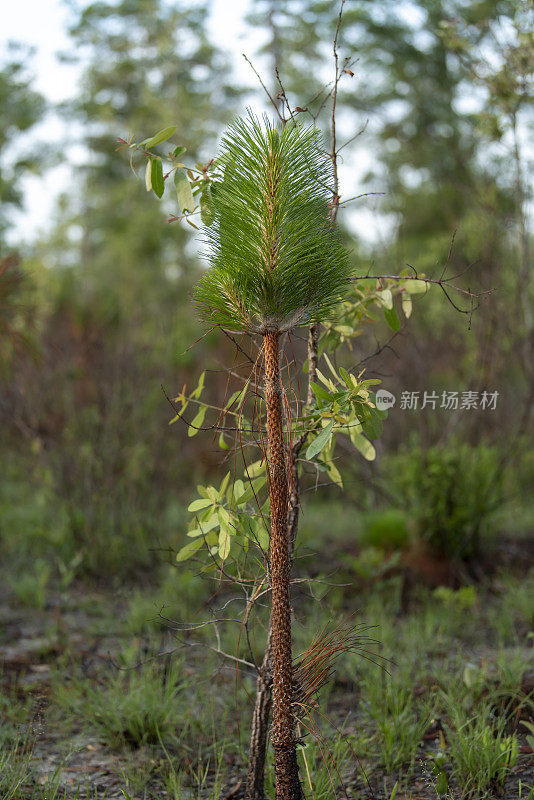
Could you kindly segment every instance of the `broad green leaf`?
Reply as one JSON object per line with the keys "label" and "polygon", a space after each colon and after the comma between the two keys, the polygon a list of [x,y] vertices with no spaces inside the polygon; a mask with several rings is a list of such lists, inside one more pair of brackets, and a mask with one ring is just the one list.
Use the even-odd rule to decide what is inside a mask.
{"label": "broad green leaf", "polygon": [[213,504],[217,504],[218,502],[218,492],[216,488],[210,485],[210,486],[206,487],[207,496],[212,500]]}
{"label": "broad green leaf", "polygon": [[337,391],[335,384],[329,379],[318,369],[316,371],[317,376],[322,383],[329,389],[334,392]]}
{"label": "broad green leaf", "polygon": [[324,357],[327,364],[331,372],[335,379],[339,382],[339,378],[331,361],[326,353],[324,353]]}
{"label": "broad green leaf", "polygon": [[345,337],[349,337],[353,335],[354,331],[354,329],[347,325],[335,325],[334,330],[339,333],[343,336]]}
{"label": "broad green leaf", "polygon": [[145,171],[145,184],[147,192],[150,192],[152,188],[151,174],[152,166],[152,159],[148,158]]}
{"label": "broad green leaf", "polygon": [[235,502],[239,501],[239,498],[243,495],[245,491],[245,487],[243,481],[240,479],[236,479],[232,487],[231,486],[228,493],[229,497],[229,502]]}
{"label": "broad green leaf", "polygon": [[199,569],[199,574],[208,574],[211,572],[213,572],[218,569],[218,565],[211,560],[206,564],[204,565]]}
{"label": "broad green leaf", "polygon": [[384,316],[387,323],[392,330],[396,332],[400,329],[400,322],[398,316],[394,307],[389,308],[384,308]]}
{"label": "broad green leaf", "polygon": [[257,532],[257,538],[259,546],[266,552],[269,548],[269,533],[266,529],[263,523],[261,527]]}
{"label": "broad green leaf", "polygon": [[253,478],[258,476],[265,472],[265,468],[266,464],[265,460],[262,459],[255,462],[247,467],[245,474],[247,478]]}
{"label": "broad green leaf", "polygon": [[178,552],[176,557],[176,561],[180,562],[186,560],[196,553],[202,546],[204,542],[203,538],[201,537],[195,539],[187,544]]}
{"label": "broad green leaf", "polygon": [[217,512],[221,526],[230,524],[231,519],[230,515],[227,510],[223,507],[219,505]]}
{"label": "broad green leaf", "polygon": [[202,523],[201,527],[194,528],[187,533],[187,536],[191,538],[195,538],[198,536],[205,536],[213,530],[220,526],[218,516],[213,516],[209,521]]}
{"label": "broad green leaf", "polygon": [[317,399],[322,400],[329,403],[331,400],[331,396],[329,392],[321,386],[315,382],[311,382],[311,386],[314,393]]}
{"label": "broad green leaf", "polygon": [[219,499],[222,499],[223,495],[227,488],[230,476],[230,470],[226,475],[221,483],[219,490]]}
{"label": "broad green leaf", "polygon": [[244,492],[239,498],[237,502],[240,506],[248,502],[257,496],[260,489],[265,485],[266,481],[266,476],[260,476],[254,480],[247,487]]}
{"label": "broad green leaf", "polygon": [[366,460],[371,461],[376,458],[376,451],[372,443],[359,432],[357,428],[352,428],[350,436],[352,443],[355,447],[363,456]]}
{"label": "broad green leaf", "polygon": [[333,462],[329,460],[329,461],[325,462],[326,470],[331,480],[341,488],[343,488],[343,483],[341,475],[339,471]]}
{"label": "broad green leaf", "polygon": [[404,287],[409,293],[413,295],[426,293],[430,288],[430,284],[423,280],[416,279],[412,280],[405,281]]}
{"label": "broad green leaf", "polygon": [[360,417],[360,421],[362,425],[362,430],[365,435],[366,436],[371,439],[378,439],[381,435],[383,426],[381,417],[375,409],[368,406],[365,409],[366,413],[364,418]]}
{"label": "broad green leaf", "polygon": [[209,507],[207,506],[213,505],[211,499],[200,498],[190,503],[187,510],[191,513]]}
{"label": "broad green leaf", "polygon": [[182,169],[177,169],[174,174],[174,181],[179,205],[182,212],[189,212],[193,211],[195,204],[190,184],[186,174]]}
{"label": "broad green leaf", "polygon": [[219,447],[224,450],[226,450],[230,449],[230,447],[226,442],[224,438],[224,434],[222,431],[219,438]]}
{"label": "broad green leaf", "polygon": [[306,453],[306,459],[310,460],[323,449],[330,439],[334,425],[334,420],[331,420],[328,424],[311,443],[308,447]]}
{"label": "broad green leaf", "polygon": [[246,539],[258,544],[263,550],[268,550],[269,544],[269,533],[266,529],[263,520],[259,517],[254,518],[244,518],[242,522],[242,534]]}
{"label": "broad green leaf", "polygon": [[377,294],[386,309],[393,309],[393,298],[392,293],[390,289],[386,289],[377,292]]}
{"label": "broad green leaf", "polygon": [[161,158],[158,157],[151,159],[151,185],[154,192],[158,198],[162,197],[164,190],[164,184],[162,164]]}
{"label": "broad green leaf", "polygon": [[209,185],[201,192],[200,205],[200,209],[201,219],[204,225],[209,226],[211,225],[215,217],[213,202],[211,195],[211,191]]}
{"label": "broad green leaf", "polygon": [[339,370],[341,376],[345,384],[350,391],[354,388],[352,379],[348,372],[342,367],[340,367]]}
{"label": "broad green leaf", "polygon": [[382,383],[382,379],[367,379],[361,382],[367,387],[378,385]]}
{"label": "broad green leaf", "polygon": [[198,429],[202,427],[207,408],[206,406],[202,406],[192,421],[188,430],[188,436],[193,437],[199,432]]}
{"label": "broad green leaf", "polygon": [[225,409],[225,413],[231,410],[237,411],[248,389],[249,382],[248,379],[246,383],[242,389],[235,391],[230,397],[226,405]]}
{"label": "broad green leaf", "polygon": [[176,130],[177,126],[170,126],[163,129],[157,133],[151,138],[142,142],[147,150],[165,141],[171,137]]}
{"label": "broad green leaf", "polygon": [[404,314],[407,319],[411,316],[412,310],[412,301],[410,297],[405,293],[403,293],[402,300],[402,308]]}
{"label": "broad green leaf", "polygon": [[230,552],[231,544],[230,532],[228,526],[222,527],[221,525],[218,542],[218,549],[219,555],[222,560],[225,560],[228,556]]}

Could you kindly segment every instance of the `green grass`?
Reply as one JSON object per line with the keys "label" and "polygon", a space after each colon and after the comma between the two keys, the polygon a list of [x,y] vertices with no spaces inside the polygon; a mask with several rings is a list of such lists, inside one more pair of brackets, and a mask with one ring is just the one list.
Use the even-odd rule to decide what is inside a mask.
{"label": "green grass", "polygon": [[[300,775],[306,793],[315,800],[327,800],[338,795],[343,796],[343,792],[354,765],[354,755],[357,744],[354,737],[330,733],[316,737],[308,731],[303,740],[303,745],[299,749]],[[272,759],[269,759],[266,780],[266,791],[267,797],[274,797],[274,765]]]}
{"label": "green grass", "polygon": [[517,762],[518,752],[518,742],[516,737],[505,733],[506,718],[492,719],[492,707],[481,707],[473,718],[466,720],[460,710],[453,706],[450,710],[450,723],[445,726],[451,769],[451,773],[457,784],[462,790],[463,796],[481,798],[487,796],[492,788],[502,786],[506,777]]}
{"label": "green grass", "polygon": [[2,750],[0,753],[0,798],[3,800],[11,800],[21,793],[21,789],[31,780],[31,752],[26,743],[20,744],[16,741],[10,750]]}
{"label": "green grass", "polygon": [[171,738],[178,742],[187,735],[190,724],[186,690],[190,681],[185,676],[182,661],[177,659],[161,661],[154,657],[137,668],[117,670],[107,676],[100,685],[94,685],[82,680],[75,680],[71,686],[57,688],[57,704],[72,718],[79,719],[96,730],[103,740],[113,746],[127,745],[138,747],[145,744],[156,744],[162,739]]}
{"label": "green grass", "polygon": [[162,631],[168,627],[168,620],[184,621],[188,613],[193,620],[205,603],[207,584],[191,569],[184,568],[180,569],[173,566],[167,566],[161,570],[161,581],[159,585],[150,589],[134,590],[128,598],[128,606],[123,625],[124,632],[128,635],[138,636],[143,633]]}
{"label": "green grass", "polygon": [[375,741],[380,763],[389,775],[397,770],[409,775],[413,772],[414,764],[421,745],[424,732],[428,727],[432,717],[433,707],[432,699],[428,699],[423,703],[416,703],[411,687],[392,681],[389,677],[382,681],[375,679],[364,684],[362,692],[366,711],[375,726]]}
{"label": "green grass", "polygon": [[[504,783],[513,796],[529,797],[532,781],[522,771],[529,758],[515,749],[534,733],[522,724],[534,716],[532,701],[522,690],[524,673],[534,668],[531,632],[534,628],[534,576],[502,572],[475,586],[434,590],[413,586],[406,602],[402,575],[387,566],[391,554],[376,546],[366,564],[353,546],[353,521],[339,503],[329,507],[312,505],[305,521],[297,568],[302,575],[310,571],[323,583],[295,584],[295,651],[302,651],[327,622],[353,616],[355,623],[369,626],[368,660],[357,653],[344,655],[337,666],[336,679],[322,693],[314,720],[322,733],[318,741],[306,734],[299,754],[302,780],[311,800],[331,800],[344,782],[353,798],[365,797],[365,782],[355,752],[381,797],[419,797],[415,786],[424,783],[432,794],[454,800],[483,797]],[[157,615],[161,608],[166,618],[197,623],[211,619],[205,602],[211,596],[214,607],[223,606],[228,619],[239,616],[239,595],[194,572],[163,565],[142,585],[98,591],[91,582],[86,590],[67,573],[61,587],[59,569],[41,551],[28,574],[28,597],[17,591],[19,571],[11,576],[12,601],[21,629],[39,635],[54,630],[54,646],[42,651],[33,650],[3,676],[4,692],[0,694],[1,800],[45,800],[41,785],[36,786],[42,752],[24,753],[17,740],[28,728],[39,705],[43,729],[39,742],[53,740],[51,746],[66,757],[74,744],[80,764],[80,799],[95,792],[91,771],[82,772],[87,741],[101,749],[127,799],[217,800],[231,790],[244,774],[251,704],[243,688],[254,692],[254,678],[242,665],[237,676],[234,663],[216,656],[206,645],[218,646],[213,625],[178,633],[177,639]],[[221,650],[248,658],[245,635],[238,624],[229,621],[218,626]],[[51,565],[43,602],[33,584],[40,569],[38,558]],[[47,800],[63,800],[64,788],[50,772]],[[313,555],[322,526],[331,538],[327,556]],[[252,637],[259,656],[265,632],[258,623]],[[39,671],[44,662],[51,667],[51,685]],[[157,654],[178,647],[181,651],[165,659]],[[325,750],[325,740],[336,761],[337,772]],[[268,781],[272,785],[272,765],[269,760]],[[76,788],[65,800],[75,800]]]}
{"label": "green grass", "polygon": [[105,800],[105,794],[99,792],[97,788],[91,787],[88,780],[83,781],[73,788],[63,786],[61,778],[61,774],[64,764],[60,763],[48,774],[43,776],[36,769],[33,748],[33,742],[27,738],[23,741],[18,740],[9,751],[0,750],[0,800],[20,800],[24,798],[31,800],[82,800]]}

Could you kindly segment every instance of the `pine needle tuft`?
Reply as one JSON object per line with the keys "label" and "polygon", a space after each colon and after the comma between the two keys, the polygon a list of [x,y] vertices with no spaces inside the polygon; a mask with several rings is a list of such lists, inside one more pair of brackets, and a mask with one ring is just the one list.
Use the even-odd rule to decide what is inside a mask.
{"label": "pine needle tuft", "polygon": [[215,216],[214,225],[207,230],[208,258],[211,268],[196,286],[195,296],[202,317],[211,324],[218,324],[228,329],[252,332],[280,332],[327,317],[342,298],[352,267],[339,231],[328,212],[334,196],[331,167],[319,133],[314,127],[291,122],[279,129],[265,118],[261,122],[250,113],[247,118],[238,118],[229,128],[223,139],[219,163],[224,177],[212,186]]}

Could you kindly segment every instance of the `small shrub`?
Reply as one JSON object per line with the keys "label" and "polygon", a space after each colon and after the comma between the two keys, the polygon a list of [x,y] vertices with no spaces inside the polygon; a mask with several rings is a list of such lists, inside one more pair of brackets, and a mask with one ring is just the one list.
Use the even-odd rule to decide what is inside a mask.
{"label": "small shrub", "polygon": [[41,610],[45,609],[47,588],[50,577],[50,567],[43,559],[37,559],[31,571],[10,579],[9,583],[19,603],[24,606]]}
{"label": "small shrub", "polygon": [[398,553],[393,553],[390,557],[385,556],[383,551],[375,547],[367,547],[361,551],[357,557],[350,556],[343,559],[349,568],[361,578],[366,580],[373,581],[381,578],[393,569],[399,566],[400,561],[400,557]]}
{"label": "small shrub", "polygon": [[406,509],[415,520],[417,536],[439,554],[451,559],[469,560],[479,557],[482,551],[482,541],[492,533],[492,515],[504,502],[502,478],[499,468],[497,450],[484,446],[472,447],[466,444],[451,442],[443,447],[436,446],[424,451],[415,446],[389,459],[386,465],[386,473],[390,479],[397,502]]}
{"label": "small shrub", "polygon": [[441,586],[434,590],[434,595],[448,610],[461,613],[471,610],[475,605],[477,598],[476,591],[474,586],[465,586],[455,591],[449,587]]}
{"label": "small shrub", "polygon": [[363,545],[388,550],[400,549],[407,545],[409,538],[409,534],[406,514],[401,510],[392,508],[384,510],[372,512],[366,515],[364,519],[364,527],[362,533],[361,540]]}

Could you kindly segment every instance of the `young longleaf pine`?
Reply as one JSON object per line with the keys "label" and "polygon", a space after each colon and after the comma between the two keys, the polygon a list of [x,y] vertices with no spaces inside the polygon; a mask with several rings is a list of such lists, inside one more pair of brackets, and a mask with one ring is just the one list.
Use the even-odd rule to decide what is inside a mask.
{"label": "young longleaf pine", "polygon": [[208,321],[235,330],[259,333],[279,333],[327,317],[340,299],[351,273],[350,263],[339,234],[328,212],[334,197],[330,162],[324,150],[320,135],[314,127],[288,123],[280,130],[265,121],[261,124],[253,117],[235,120],[224,137],[219,161],[224,173],[223,180],[212,185],[215,216],[214,224],[207,231],[211,269],[199,283],[195,295],[203,317]]}
{"label": "young longleaf pine", "polygon": [[352,273],[349,258],[328,208],[335,199],[331,170],[317,130],[289,122],[279,130],[268,122],[251,117],[236,120],[224,136],[219,163],[225,177],[212,185],[214,221],[207,233],[211,268],[196,287],[196,300],[204,320],[231,330],[263,335],[270,513],[269,567],[272,599],[273,685],[272,741],[275,754],[276,800],[298,800],[303,796],[298,774],[295,719],[293,712],[294,690],[292,656],[290,590],[290,560],[287,537],[289,451],[285,443],[283,391],[280,376],[279,335],[297,326],[320,320],[334,310]]}

